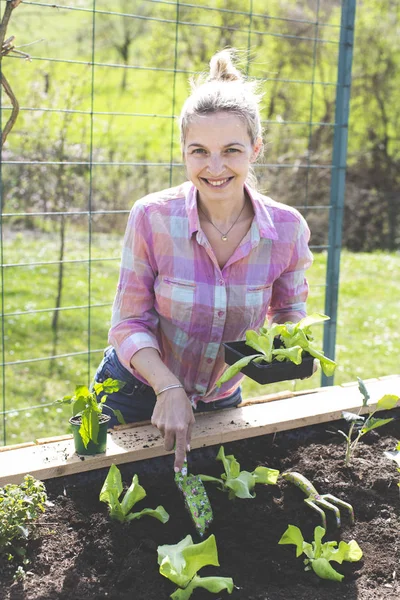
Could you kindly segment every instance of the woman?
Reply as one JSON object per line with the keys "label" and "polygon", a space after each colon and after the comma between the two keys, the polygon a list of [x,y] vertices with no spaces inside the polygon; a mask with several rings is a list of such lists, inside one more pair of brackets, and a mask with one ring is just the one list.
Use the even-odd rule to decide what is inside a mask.
{"label": "woman", "polygon": [[226,368],[222,342],[243,339],[247,329],[258,329],[267,318],[272,322],[297,321],[304,316],[308,287],[303,271],[311,265],[312,256],[308,248],[309,230],[305,221],[295,209],[278,203],[256,192],[249,184],[252,178],[251,167],[262,151],[262,131],[259,112],[259,98],[252,83],[246,81],[232,63],[231,51],[225,50],[211,58],[209,79],[196,85],[183,107],[180,119],[182,153],[189,181],[175,188],[149,195],[135,203],[130,214],[125,236],[119,282],[114,304],[108,349],[95,377],[98,382],[110,377],[127,382],[122,391],[108,396],[107,404],[122,412],[127,422],[149,419],[162,432],[166,451],[175,448],[175,471],[179,471],[189,448],[195,412],[235,406],[241,401],[240,375],[218,388],[214,385]]}

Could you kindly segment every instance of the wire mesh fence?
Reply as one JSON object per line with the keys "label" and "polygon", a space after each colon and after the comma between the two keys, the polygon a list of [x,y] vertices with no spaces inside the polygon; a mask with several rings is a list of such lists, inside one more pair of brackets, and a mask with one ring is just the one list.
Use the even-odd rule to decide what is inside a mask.
{"label": "wire mesh fence", "polygon": [[[340,137],[342,153],[334,159],[333,150],[338,127],[345,131],[348,111],[345,98],[337,111],[338,90],[349,90],[349,79],[337,82],[340,54],[347,50],[347,63],[341,67],[349,77],[349,39],[343,37],[343,16],[356,2],[324,0],[293,2],[254,0],[210,0],[199,3],[159,0],[120,0],[112,4],[99,0],[78,0],[63,4],[24,1],[13,13],[6,35],[16,35],[16,47],[31,57],[5,56],[0,65],[20,105],[18,118],[4,146],[1,163],[1,371],[2,416],[0,434],[4,444],[62,432],[65,428],[63,415],[52,404],[53,400],[72,391],[76,383],[89,383],[107,342],[110,313],[118,276],[121,243],[127,215],[134,201],[148,193],[180,183],[185,179],[176,120],[188,90],[188,79],[205,69],[212,53],[228,45],[240,49],[245,73],[264,84],[263,115],[265,154],[255,169],[261,191],[302,211],[312,230],[311,247],[320,258],[310,300],[313,309],[323,312],[328,280],[330,299],[336,295],[338,273],[337,254],[340,250],[340,210],[335,210],[336,240],[333,248],[330,215],[335,202],[331,190],[336,176],[344,174],[346,139]],[[10,100],[2,89],[1,118],[3,127],[13,109]],[[336,253],[327,279],[326,255]],[[335,318],[327,341],[334,348]],[[340,187],[333,193],[343,195],[343,180]]]}

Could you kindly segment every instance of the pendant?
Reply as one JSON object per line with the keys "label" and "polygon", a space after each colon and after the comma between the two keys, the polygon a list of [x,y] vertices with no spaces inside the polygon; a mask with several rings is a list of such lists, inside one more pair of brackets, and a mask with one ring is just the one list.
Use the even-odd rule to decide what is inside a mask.
{"label": "pendant", "polygon": [[229,240],[228,239],[226,235],[222,235],[221,240],[225,242],[225,241]]}

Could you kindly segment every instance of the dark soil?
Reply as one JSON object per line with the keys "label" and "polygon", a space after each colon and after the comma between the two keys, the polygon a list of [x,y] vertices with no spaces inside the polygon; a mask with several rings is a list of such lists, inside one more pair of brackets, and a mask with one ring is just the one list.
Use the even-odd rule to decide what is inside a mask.
{"label": "dark soil", "polygon": [[[256,499],[231,501],[210,483],[206,484],[214,513],[214,521],[209,532],[215,534],[219,553],[220,567],[206,567],[199,572],[204,576],[214,574],[233,578],[236,588],[230,597],[225,591],[217,595],[197,589],[192,596],[193,600],[228,598],[246,600],[362,600],[399,599],[400,517],[399,476],[395,464],[384,457],[383,450],[393,450],[400,436],[399,413],[396,420],[387,426],[371,432],[364,437],[349,469],[344,466],[344,439],[334,431],[347,426],[342,423],[316,426],[225,444],[225,452],[234,454],[244,469],[251,471],[258,465],[300,472],[312,481],[321,493],[331,493],[354,505],[356,524],[352,528],[347,513],[342,509],[342,527],[337,529],[332,514],[327,514],[328,530],[325,540],[348,541],[355,538],[365,554],[360,562],[332,565],[345,576],[342,583],[321,580],[312,572],[304,572],[303,558],[295,558],[295,546],[277,545],[288,524],[299,525],[306,540],[312,541],[314,527],[320,523],[319,516],[304,503],[302,491],[280,478],[277,486],[256,486]],[[27,574],[23,581],[12,583],[15,566],[0,559],[1,592],[0,600],[109,600],[167,600],[176,587],[158,572],[157,545],[174,544],[190,533],[195,543],[199,541],[173,480],[172,456],[149,461],[120,466],[124,481],[128,485],[136,472],[148,495],[136,509],[162,504],[171,516],[166,525],[147,517],[124,525],[109,519],[106,505],[99,502],[98,495],[108,469],[46,482],[49,499],[54,503],[41,518],[36,535],[29,543]],[[214,460],[219,447],[192,451],[190,458],[191,472],[221,476],[222,464]]]}

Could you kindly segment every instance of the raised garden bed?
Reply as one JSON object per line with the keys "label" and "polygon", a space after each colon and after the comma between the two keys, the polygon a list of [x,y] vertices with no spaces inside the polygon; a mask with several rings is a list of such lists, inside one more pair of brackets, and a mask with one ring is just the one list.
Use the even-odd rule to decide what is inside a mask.
{"label": "raised garden bed", "polygon": [[[331,493],[351,503],[355,509],[356,523],[352,528],[346,513],[342,510],[342,528],[337,529],[332,515],[327,511],[328,530],[325,540],[357,540],[364,553],[362,562],[337,564],[337,570],[346,575],[342,583],[319,580],[313,572],[305,572],[302,558],[296,559],[294,546],[279,546],[277,542],[289,523],[300,527],[306,540],[311,540],[315,525],[320,524],[318,515],[304,504],[302,491],[280,478],[276,486],[256,486],[256,499],[231,501],[211,484],[206,484],[214,512],[214,521],[209,532],[215,534],[219,553],[220,566],[201,569],[201,576],[216,574],[233,578],[237,588],[229,596],[225,591],[218,594],[195,590],[193,600],[230,598],[244,600],[356,600],[397,600],[400,596],[399,574],[400,544],[400,501],[396,465],[383,456],[384,451],[393,449],[399,436],[399,408],[389,414],[396,420],[362,439],[349,469],[344,467],[344,440],[336,431],[346,426],[343,422],[324,423],[223,444],[226,454],[234,453],[243,469],[252,470],[260,464],[282,471],[295,470],[309,478],[321,493]],[[28,544],[29,572],[24,581],[13,583],[12,575],[15,568],[4,560],[0,562],[1,600],[65,600],[70,599],[161,600],[168,598],[176,587],[158,573],[157,545],[177,543],[190,532],[195,541],[199,541],[174,482],[171,455],[119,466],[125,483],[129,484],[135,472],[147,492],[146,507],[162,504],[172,517],[165,525],[148,518],[122,525],[109,519],[106,506],[98,501],[98,496],[108,468],[47,480],[46,487],[53,504],[40,519],[37,536]],[[214,460],[220,445],[191,451],[191,472],[221,476],[222,464]]]}

